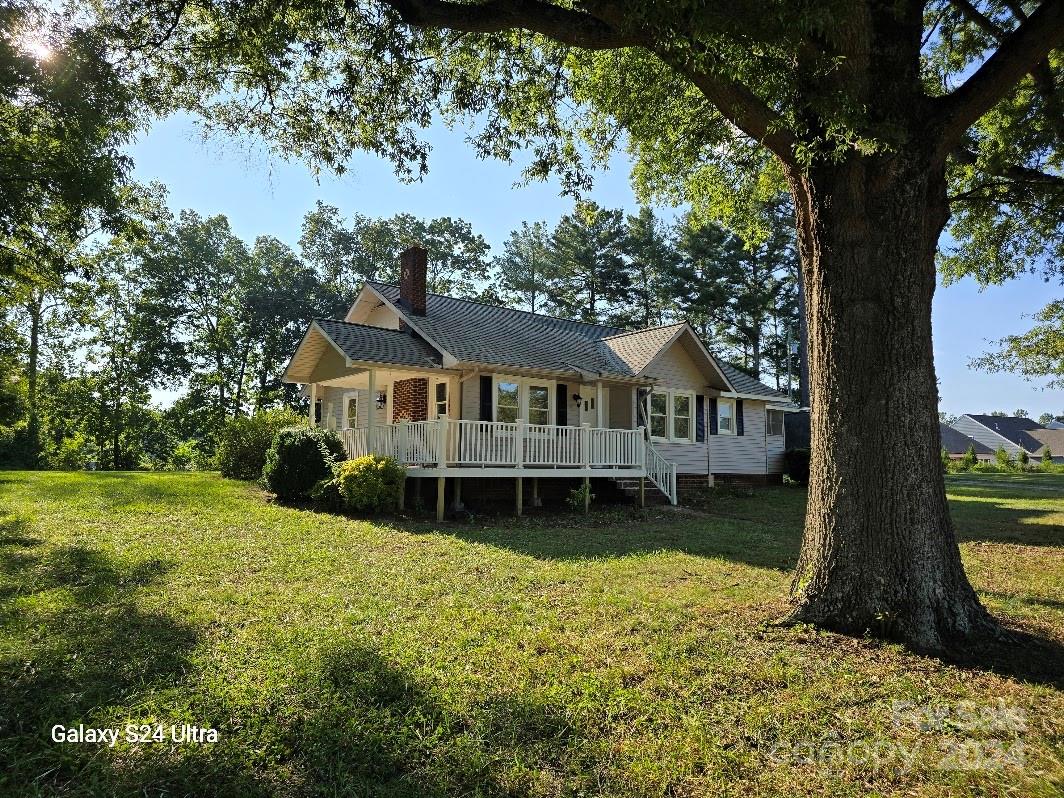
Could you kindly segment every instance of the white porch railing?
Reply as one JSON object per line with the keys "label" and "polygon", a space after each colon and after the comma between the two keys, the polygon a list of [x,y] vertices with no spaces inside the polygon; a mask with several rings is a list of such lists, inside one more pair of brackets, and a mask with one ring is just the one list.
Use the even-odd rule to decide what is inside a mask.
{"label": "white porch railing", "polygon": [[646,475],[669,499],[671,504],[676,505],[678,500],[676,473],[676,464],[668,461],[647,441],[645,443]]}
{"label": "white porch railing", "polygon": [[565,467],[642,469],[644,465],[644,433],[640,430],[613,429],[530,424],[523,422],[493,422],[443,419],[432,421],[375,425],[371,444],[367,427],[342,430],[342,438],[349,457],[364,456],[372,451],[392,457],[407,465],[486,466],[503,467]]}

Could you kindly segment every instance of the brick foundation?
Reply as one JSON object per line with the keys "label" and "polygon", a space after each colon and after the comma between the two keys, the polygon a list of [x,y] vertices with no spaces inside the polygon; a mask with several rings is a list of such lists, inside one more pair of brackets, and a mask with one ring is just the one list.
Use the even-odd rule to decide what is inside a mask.
{"label": "brick foundation", "polygon": [[423,377],[396,381],[393,386],[392,407],[393,422],[397,422],[402,420],[417,421],[425,421],[428,417],[428,380]]}
{"label": "brick foundation", "polygon": [[714,474],[714,480],[716,484],[738,485],[742,485],[754,487],[762,487],[783,484],[783,474]]}

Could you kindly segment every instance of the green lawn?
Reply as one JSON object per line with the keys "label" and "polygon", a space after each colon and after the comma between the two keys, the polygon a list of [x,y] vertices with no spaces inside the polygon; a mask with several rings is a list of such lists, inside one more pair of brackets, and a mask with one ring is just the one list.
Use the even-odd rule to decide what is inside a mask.
{"label": "green lawn", "polygon": [[[207,475],[9,473],[0,473],[0,795],[342,795],[685,796],[821,795],[1050,796],[1064,789],[1064,700],[1059,679],[1064,628],[1064,478],[1003,479],[985,475],[950,478],[951,499],[970,576],[992,611],[1045,643],[1010,675],[913,656],[895,646],[772,625],[785,611],[789,575],[797,553],[805,496],[793,487],[711,497],[700,510],[609,511],[594,515],[440,525],[425,522],[378,525],[271,505],[253,487]],[[159,722],[214,727],[221,736],[215,744],[62,744],[49,741],[52,725],[112,727]]]}

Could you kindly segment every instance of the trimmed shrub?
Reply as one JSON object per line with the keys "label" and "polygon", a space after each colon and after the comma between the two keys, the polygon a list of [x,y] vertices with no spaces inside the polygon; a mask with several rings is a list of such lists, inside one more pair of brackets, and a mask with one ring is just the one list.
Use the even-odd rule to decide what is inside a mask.
{"label": "trimmed shrub", "polygon": [[266,455],[266,460],[262,472],[262,485],[281,499],[298,500],[309,498],[312,489],[319,481],[331,478],[334,464],[345,459],[346,455],[340,438],[328,429],[304,427],[287,427],[277,433]]}
{"label": "trimmed shrub", "polygon": [[960,470],[965,471],[972,469],[978,462],[978,458],[973,443],[968,447],[960,461],[959,466]]}
{"label": "trimmed shrub", "polygon": [[360,511],[379,512],[397,508],[406,475],[405,469],[394,459],[377,455],[368,455],[337,465],[335,480],[338,484],[340,493],[347,508]]}
{"label": "trimmed shrub", "polygon": [[809,479],[810,461],[810,450],[805,448],[794,448],[784,451],[785,474],[794,482],[803,485],[808,484]]}
{"label": "trimmed shrub", "polygon": [[1046,446],[1043,450],[1041,458],[1041,463],[1044,470],[1048,470],[1052,463],[1052,459],[1053,455],[1049,446]]}
{"label": "trimmed shrub", "polygon": [[1017,456],[1017,463],[1020,468],[1026,470],[1029,462],[1029,458],[1028,454],[1025,450],[1021,449]]}
{"label": "trimmed shrub", "polygon": [[267,454],[278,432],[285,428],[298,426],[306,420],[302,415],[288,409],[274,409],[256,413],[250,416],[237,416],[228,420],[221,432],[215,462],[222,475],[228,478],[248,480],[258,479],[262,476]]}

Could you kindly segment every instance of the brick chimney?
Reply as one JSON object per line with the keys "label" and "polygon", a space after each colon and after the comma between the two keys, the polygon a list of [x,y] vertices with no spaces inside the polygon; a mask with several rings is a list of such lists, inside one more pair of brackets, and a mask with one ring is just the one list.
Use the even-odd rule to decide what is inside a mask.
{"label": "brick chimney", "polygon": [[414,244],[400,254],[400,303],[413,314],[421,316],[426,315],[426,292],[427,250]]}

